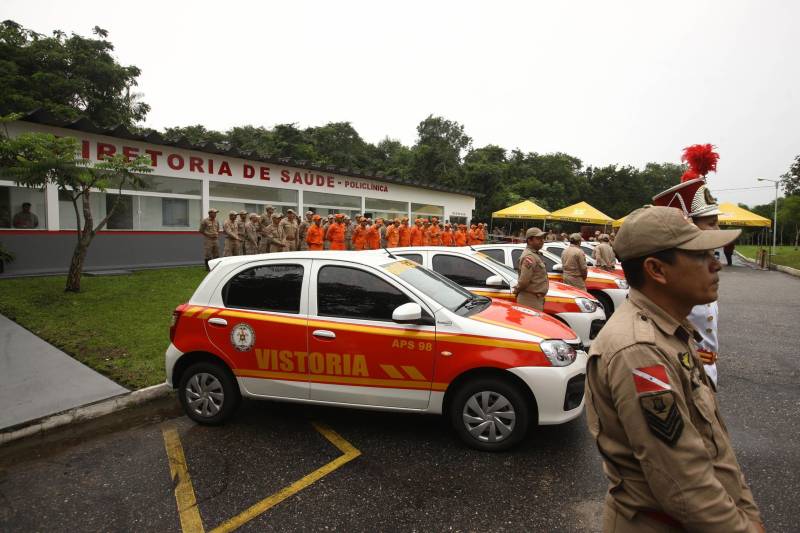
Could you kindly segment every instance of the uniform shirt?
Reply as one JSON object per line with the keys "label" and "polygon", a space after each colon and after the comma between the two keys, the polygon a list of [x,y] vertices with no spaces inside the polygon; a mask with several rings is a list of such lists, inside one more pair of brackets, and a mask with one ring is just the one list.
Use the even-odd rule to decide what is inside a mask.
{"label": "uniform shirt", "polygon": [[204,218],[201,222],[199,230],[206,238],[211,239],[217,239],[219,235],[220,227],[219,222],[215,219],[208,218]]}
{"label": "uniform shirt", "polygon": [[389,225],[386,230],[386,243],[388,248],[399,246],[400,232],[400,228],[393,225]]}
{"label": "uniform shirt", "polygon": [[438,226],[431,226],[429,230],[429,244],[432,246],[442,246],[442,236],[441,238],[442,232]]}
{"label": "uniform shirt", "polygon": [[306,242],[308,245],[309,250],[323,250],[324,233],[322,227],[315,224],[311,224],[308,229],[306,235]]}
{"label": "uniform shirt", "polygon": [[245,225],[247,222],[246,220],[242,220],[240,216],[239,218],[237,218],[236,222],[237,234],[243,243],[246,237]]}
{"label": "uniform shirt", "polygon": [[588,425],[604,461],[604,471],[610,483],[606,503],[630,521],[639,513],[654,512],[665,513],[691,531],[755,532],[761,517],[734,454],[726,427],[722,423],[716,398],[696,353],[694,331],[688,321],[678,322],[639,291],[631,288],[629,297],[611,317],[591,346],[587,368],[586,408]]}
{"label": "uniform shirt", "polygon": [[280,221],[280,226],[284,234],[284,238],[289,246],[296,247],[297,240],[299,229],[297,221],[292,221],[287,218]]}
{"label": "uniform shirt", "polygon": [[379,228],[374,224],[367,229],[366,240],[366,249],[376,249],[380,248],[381,241],[380,236]]}
{"label": "uniform shirt", "polygon": [[419,226],[416,225],[410,229],[410,246],[422,246],[423,242],[423,229]]}
{"label": "uniform shirt", "polygon": [[530,247],[526,247],[519,259],[519,266],[520,274],[516,288],[515,293],[527,292],[537,296],[543,296],[548,292],[549,286],[549,281],[542,253],[534,250]]}
{"label": "uniform shirt", "polygon": [[565,249],[561,257],[563,272],[565,278],[570,277],[586,279],[588,272],[584,251],[583,253],[579,246],[571,245]]}
{"label": "uniform shirt", "polygon": [[444,230],[441,235],[441,239],[443,247],[444,246],[453,246],[453,235],[452,231],[448,230]]}
{"label": "uniform shirt", "polygon": [[594,258],[598,267],[605,268],[611,270],[615,269],[615,255],[612,248],[608,243],[603,242],[595,248],[594,254]]}
{"label": "uniform shirt", "polygon": [[253,247],[257,247],[258,243],[258,229],[256,224],[250,221],[246,221],[244,225],[245,233],[245,239],[249,246]]}
{"label": "uniform shirt", "polygon": [[14,228],[21,228],[26,229],[37,228],[39,225],[38,216],[31,212],[20,212],[14,215],[12,224]]}
{"label": "uniform shirt", "polygon": [[226,238],[231,239],[235,242],[238,238],[238,232],[237,221],[228,219],[224,222],[223,226],[223,230],[226,236]]}
{"label": "uniform shirt", "polygon": [[467,240],[467,236],[464,230],[458,230],[454,235],[454,241],[456,246],[463,246],[466,244]]}
{"label": "uniform shirt", "polygon": [[367,238],[368,228],[364,226],[359,225],[355,227],[355,228],[352,234],[352,243],[355,250],[362,250],[366,249],[367,243]]}
{"label": "uniform shirt", "polygon": [[345,229],[344,224],[335,222],[330,224],[327,230],[326,237],[330,242],[330,250],[345,250]]}
{"label": "uniform shirt", "polygon": [[263,230],[270,253],[286,251],[288,246],[284,236],[282,226],[273,224],[271,224]]}
{"label": "uniform shirt", "polygon": [[408,225],[400,223],[399,232],[399,246],[402,247],[410,246],[410,229]]}
{"label": "uniform shirt", "polygon": [[[687,318],[694,328],[703,339],[698,343],[698,348],[707,352],[718,353],[719,349],[718,338],[718,304],[716,301],[708,304],[699,305],[694,307]],[[704,365],[706,372],[713,382],[716,389],[718,382],[718,375],[716,363],[708,365]]]}

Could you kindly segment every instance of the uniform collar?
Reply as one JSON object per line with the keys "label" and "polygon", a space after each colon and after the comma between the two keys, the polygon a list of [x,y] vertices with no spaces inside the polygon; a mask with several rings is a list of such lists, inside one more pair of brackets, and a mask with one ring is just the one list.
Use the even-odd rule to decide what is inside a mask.
{"label": "uniform collar", "polygon": [[686,318],[681,322],[677,321],[670,315],[641,292],[636,289],[632,288],[629,291],[629,299],[633,305],[639,309],[641,315],[647,317],[663,332],[668,335],[673,335],[678,337],[686,343],[691,336],[698,342],[701,338]]}

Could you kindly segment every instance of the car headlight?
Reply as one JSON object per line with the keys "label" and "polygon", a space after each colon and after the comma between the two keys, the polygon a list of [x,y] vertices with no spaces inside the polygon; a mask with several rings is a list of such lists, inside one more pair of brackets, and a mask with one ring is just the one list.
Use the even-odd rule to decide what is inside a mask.
{"label": "car headlight", "polygon": [[589,299],[585,298],[577,298],[576,302],[578,306],[582,312],[591,313],[597,310],[597,303]]}
{"label": "car headlight", "polygon": [[561,367],[570,365],[574,362],[577,356],[576,350],[572,346],[561,340],[547,340],[540,343],[540,346],[543,352],[553,366]]}
{"label": "car headlight", "polygon": [[619,289],[629,289],[629,286],[626,280],[617,278],[616,277],[615,281]]}

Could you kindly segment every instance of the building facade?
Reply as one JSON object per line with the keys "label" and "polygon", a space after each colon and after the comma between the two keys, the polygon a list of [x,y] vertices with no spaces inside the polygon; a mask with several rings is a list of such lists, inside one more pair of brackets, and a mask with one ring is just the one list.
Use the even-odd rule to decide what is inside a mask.
{"label": "building facade", "polygon": [[[268,204],[283,212],[290,208],[299,214],[309,210],[321,215],[366,213],[374,217],[438,217],[443,220],[468,223],[475,205],[475,196],[468,192],[421,184],[380,175],[368,175],[348,169],[324,168],[283,159],[255,159],[250,155],[215,145],[193,145],[183,140],[168,142],[156,134],[144,136],[132,133],[125,129],[102,130],[83,120],[63,125],[39,112],[7,125],[7,134],[13,137],[25,132],[43,132],[74,137],[80,141],[82,157],[94,162],[115,154],[149,157],[152,172],[144,177],[146,187],[139,190],[122,190],[121,202],[104,230],[98,233],[89,250],[86,263],[86,270],[96,270],[202,264],[202,238],[198,232],[200,222],[210,208],[218,208],[220,224],[231,210],[263,213]],[[71,201],[52,184],[41,190],[20,187],[0,175],[0,243],[17,257],[5,266],[5,275],[58,273],[67,271],[76,237],[76,215]],[[105,192],[94,191],[91,196],[91,208],[95,223],[103,218],[120,191],[109,189]],[[22,204],[31,204],[24,212]]]}

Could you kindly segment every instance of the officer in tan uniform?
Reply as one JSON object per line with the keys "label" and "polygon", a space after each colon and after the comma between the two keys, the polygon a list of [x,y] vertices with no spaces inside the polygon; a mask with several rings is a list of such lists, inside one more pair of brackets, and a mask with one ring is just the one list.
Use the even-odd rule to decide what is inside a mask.
{"label": "officer in tan uniform", "polygon": [[543,257],[540,251],[543,245],[545,233],[537,227],[527,229],[526,236],[527,246],[520,257],[519,264],[520,275],[517,284],[513,289],[517,303],[543,312],[545,296],[549,287],[549,282]]}
{"label": "officer in tan uniform", "polygon": [[208,217],[202,220],[198,231],[204,235],[204,259],[207,270],[209,270],[208,261],[219,257],[219,236],[220,226],[216,218],[218,210],[213,208],[208,210]]}
{"label": "officer in tan uniform", "polygon": [[282,213],[277,212],[272,214],[272,223],[264,231],[265,238],[267,242],[269,253],[283,252],[288,250],[288,244],[284,238],[283,227],[281,224]]}
{"label": "officer in tan uniform", "polygon": [[224,222],[223,227],[223,231],[225,235],[225,239],[223,255],[224,257],[241,255],[240,247],[241,243],[238,232],[237,224],[237,219],[238,215],[236,211],[231,211],[229,214],[229,219]]}
{"label": "officer in tan uniform", "polygon": [[245,254],[250,255],[258,254],[259,252],[258,242],[259,238],[259,215],[255,213],[250,213],[249,219],[245,224],[245,238],[244,242],[245,246]]}
{"label": "officer in tan uniform", "polygon": [[604,471],[609,480],[603,523],[605,532],[660,532],[683,531],[724,532],[763,532],[760,514],[733,452],[729,434],[720,417],[718,402],[696,351],[697,333],[685,318],[693,306],[716,300],[721,266],[712,251],[735,239],[741,230],[700,230],[674,208],[650,206],[631,212],[621,228],[613,245],[631,287],[629,299],[614,313],[592,344],[587,365],[586,411],[588,425],[603,459]]}
{"label": "officer in tan uniform", "polygon": [[609,243],[610,239],[607,234],[601,234],[599,237],[600,244],[594,249],[594,257],[596,266],[604,270],[609,271],[615,270],[615,265],[616,261],[614,251]]}
{"label": "officer in tan uniform", "polygon": [[287,217],[281,220],[280,224],[287,246],[286,251],[297,251],[299,247],[298,237],[299,233],[299,225],[294,210],[288,208],[287,213]]}
{"label": "officer in tan uniform", "polygon": [[239,239],[239,254],[244,255],[247,253],[245,249],[246,238],[245,225],[248,220],[248,214],[245,210],[238,211],[238,218],[236,222],[237,232]]}
{"label": "officer in tan uniform", "polygon": [[585,280],[588,274],[588,271],[584,251],[579,247],[582,239],[580,233],[573,233],[569,238],[570,244],[564,251],[561,258],[563,271],[563,282],[573,286],[581,290],[586,291]]}
{"label": "officer in tan uniform", "polygon": [[308,230],[313,223],[312,218],[314,216],[314,212],[308,210],[305,214],[305,218],[300,224],[298,228],[298,234],[299,250],[308,250],[308,244],[306,238]]}

